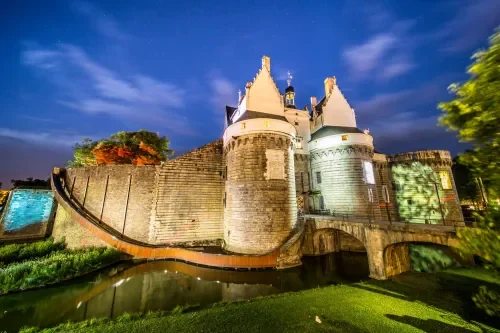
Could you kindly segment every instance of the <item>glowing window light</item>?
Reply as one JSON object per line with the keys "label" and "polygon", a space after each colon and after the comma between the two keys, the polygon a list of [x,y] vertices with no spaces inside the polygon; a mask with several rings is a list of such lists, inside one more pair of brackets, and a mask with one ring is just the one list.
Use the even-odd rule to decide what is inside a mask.
{"label": "glowing window light", "polygon": [[348,135],[342,135],[342,141],[347,141],[348,139]]}
{"label": "glowing window light", "polygon": [[452,186],[450,177],[449,172],[445,170],[441,170],[440,172],[439,170],[439,178],[440,178],[443,189],[452,189]]}
{"label": "glowing window light", "polygon": [[364,160],[363,163],[363,169],[364,179],[365,183],[370,184],[375,184],[375,179],[374,174],[373,165],[371,161]]}
{"label": "glowing window light", "polygon": [[242,123],[241,124],[241,129],[245,129],[246,127],[246,123],[244,122]]}
{"label": "glowing window light", "polygon": [[265,127],[268,128],[270,124],[270,123],[267,119],[265,122]]}
{"label": "glowing window light", "polygon": [[296,148],[298,149],[302,149],[303,147],[303,146],[302,142],[303,138],[299,136],[297,136]]}

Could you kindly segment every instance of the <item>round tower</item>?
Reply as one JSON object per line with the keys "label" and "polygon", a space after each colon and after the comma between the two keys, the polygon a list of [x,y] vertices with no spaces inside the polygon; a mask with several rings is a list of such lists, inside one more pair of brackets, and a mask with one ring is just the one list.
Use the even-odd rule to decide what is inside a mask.
{"label": "round tower", "polygon": [[330,126],[325,126],[313,133],[309,142],[312,192],[312,203],[316,209],[322,210],[327,209],[334,213],[352,216],[380,218],[380,209],[378,205],[378,197],[372,159],[374,155],[373,138],[354,127]]}
{"label": "round tower", "polygon": [[296,223],[297,213],[294,173],[294,165],[293,146],[295,142],[295,128],[283,117],[247,111],[239,120],[228,127],[224,134],[224,154],[226,166],[226,178],[224,198],[224,233],[225,249],[233,252],[251,254],[264,254],[276,249],[286,240]]}

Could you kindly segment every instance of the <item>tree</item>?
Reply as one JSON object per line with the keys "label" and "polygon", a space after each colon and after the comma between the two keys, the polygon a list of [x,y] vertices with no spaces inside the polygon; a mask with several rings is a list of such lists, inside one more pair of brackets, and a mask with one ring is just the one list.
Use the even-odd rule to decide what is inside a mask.
{"label": "tree", "polygon": [[440,119],[440,124],[458,132],[458,136],[462,141],[471,142],[476,149],[465,154],[460,158],[461,162],[469,166],[473,172],[479,175],[490,184],[487,190],[495,199],[500,193],[500,160],[497,156],[500,156],[500,30],[490,38],[490,45],[487,50],[478,52],[473,55],[474,63],[468,68],[469,79],[463,84],[455,83],[449,86],[449,91],[455,95],[455,99],[439,104],[439,108],[444,112]]}
{"label": "tree", "polygon": [[[444,112],[440,119],[440,124],[458,132],[458,137],[464,141],[471,142],[474,146],[474,150],[463,154],[459,157],[459,161],[470,168],[474,176],[480,177],[488,183],[486,189],[490,198],[498,198],[500,191],[500,49],[500,30],[490,37],[488,50],[478,52],[473,55],[474,62],[468,69],[469,78],[464,84],[454,83],[448,89],[454,96],[453,100],[439,104],[439,108]],[[457,234],[461,242],[461,251],[465,254],[478,254],[488,262],[487,267],[494,270],[498,274],[500,270],[500,208],[494,202],[488,205],[488,209],[483,216],[477,215],[478,221],[475,228],[466,228],[459,230]],[[500,293],[490,290],[483,285],[474,297],[475,304],[491,315],[500,315]]]}
{"label": "tree", "polygon": [[12,185],[12,189],[14,189],[20,187],[24,187],[45,188],[50,188],[50,178],[46,180],[38,179],[34,179],[33,177],[29,177],[24,180],[18,180],[12,179],[11,181]]}
{"label": "tree", "polygon": [[97,165],[97,161],[92,151],[97,145],[99,143],[88,138],[84,138],[81,143],[77,143],[73,148],[74,152],[74,160],[68,162],[68,167],[79,167]]}
{"label": "tree", "polygon": [[476,210],[483,206],[479,204],[482,202],[482,196],[480,190],[480,186],[478,178],[474,176],[470,168],[466,165],[462,163],[460,158],[457,155],[453,160],[452,170],[455,182],[455,185],[462,205],[473,205]]}
{"label": "tree", "polygon": [[169,141],[166,136],[160,137],[157,133],[141,130],[136,132],[119,132],[114,134],[108,138],[98,141],[93,141],[89,139],[85,139],[79,144],[75,145],[74,151],[75,159],[69,163],[69,167],[76,167],[98,165],[121,164],[146,165],[157,165],[166,160],[172,155],[173,151],[169,149]]}

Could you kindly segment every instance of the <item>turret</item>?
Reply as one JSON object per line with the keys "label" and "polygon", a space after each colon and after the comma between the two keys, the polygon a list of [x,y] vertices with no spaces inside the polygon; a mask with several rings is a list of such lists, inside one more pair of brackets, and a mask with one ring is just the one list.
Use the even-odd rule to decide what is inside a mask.
{"label": "turret", "polygon": [[292,87],[291,84],[292,76],[290,72],[287,73],[288,77],[287,82],[287,87],[285,90],[285,107],[290,108],[296,108],[295,105],[295,93],[293,85]]}
{"label": "turret", "polygon": [[245,96],[242,96],[239,108],[232,108],[234,113],[224,133],[224,153],[226,176],[224,199],[224,237],[225,249],[232,252],[252,254],[262,254],[270,252],[282,245],[296,224],[297,216],[294,163],[294,147],[296,140],[296,128],[285,119],[283,99],[270,73],[270,57],[262,57],[262,66],[254,80],[246,86]]}

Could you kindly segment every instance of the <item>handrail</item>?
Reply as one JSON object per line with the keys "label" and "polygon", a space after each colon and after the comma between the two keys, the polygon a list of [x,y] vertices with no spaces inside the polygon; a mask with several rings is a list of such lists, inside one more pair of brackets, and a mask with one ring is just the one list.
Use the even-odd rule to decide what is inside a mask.
{"label": "handrail", "polygon": [[212,267],[225,268],[267,268],[276,267],[278,257],[280,252],[279,248],[265,255],[237,255],[204,253],[181,248],[169,247],[144,243],[127,237],[123,237],[120,233],[106,225],[101,223],[91,216],[69,199],[64,190],[60,178],[61,176],[59,168],[55,168],[52,173],[51,178],[51,187],[57,201],[66,211],[71,217],[75,221],[88,230],[94,235],[109,245],[114,247],[123,252],[139,258],[154,259],[174,259]]}

